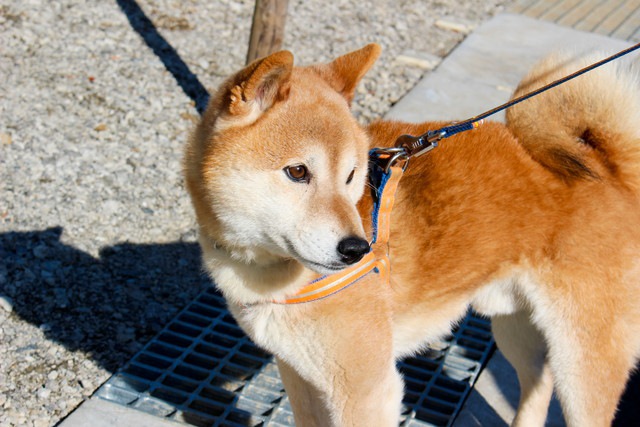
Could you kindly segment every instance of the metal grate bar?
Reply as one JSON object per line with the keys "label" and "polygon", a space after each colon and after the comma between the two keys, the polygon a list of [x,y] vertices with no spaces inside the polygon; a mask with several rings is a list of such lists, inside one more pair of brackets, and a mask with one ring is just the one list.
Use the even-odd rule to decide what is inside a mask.
{"label": "metal grate bar", "polygon": [[[212,288],[206,290],[181,312],[151,341],[95,393],[100,398],[187,425],[214,427],[237,427],[241,426],[286,427],[294,425],[293,414],[275,363],[271,355],[254,345],[238,326],[226,309],[223,298]],[[450,426],[494,347],[488,321],[470,313],[449,338],[437,343],[418,356],[401,361],[398,366],[405,379],[405,397],[400,425],[409,427],[438,426]]]}

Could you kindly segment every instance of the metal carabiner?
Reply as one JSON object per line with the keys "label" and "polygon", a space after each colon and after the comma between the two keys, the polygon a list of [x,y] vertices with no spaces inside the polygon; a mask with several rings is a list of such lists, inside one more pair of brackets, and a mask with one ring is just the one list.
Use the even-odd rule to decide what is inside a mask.
{"label": "metal carabiner", "polygon": [[372,150],[372,154],[374,154],[378,157],[375,159],[379,164],[379,166],[383,169],[385,173],[388,173],[391,167],[396,165],[399,162],[404,161],[402,168],[403,172],[405,171],[408,165],[409,161],[409,157],[405,148],[395,146],[397,147],[376,148]]}
{"label": "metal carabiner", "polygon": [[429,131],[427,134],[419,136],[405,135],[401,135],[396,141],[396,147],[404,149],[407,158],[420,156],[432,150],[438,146],[438,142],[448,134],[443,129],[435,131]]}

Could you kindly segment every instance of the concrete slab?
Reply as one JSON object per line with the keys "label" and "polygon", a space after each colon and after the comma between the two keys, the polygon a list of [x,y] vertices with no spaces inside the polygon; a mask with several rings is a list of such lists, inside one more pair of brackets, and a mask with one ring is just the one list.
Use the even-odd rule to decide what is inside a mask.
{"label": "concrete slab", "polygon": [[116,426],[125,427],[177,427],[185,424],[171,422],[149,414],[122,406],[99,398],[94,397],[85,401],[68,417],[60,422],[56,427],[112,427]]}
{"label": "concrete slab", "polygon": [[[479,114],[508,100],[511,93],[522,77],[536,61],[551,52],[560,48],[580,52],[600,50],[607,54],[615,52],[630,46],[628,42],[564,27],[551,23],[513,14],[501,14],[479,27],[431,73],[393,107],[386,118],[415,122],[431,120],[462,120]],[[504,114],[493,116],[493,120],[504,120]]]}

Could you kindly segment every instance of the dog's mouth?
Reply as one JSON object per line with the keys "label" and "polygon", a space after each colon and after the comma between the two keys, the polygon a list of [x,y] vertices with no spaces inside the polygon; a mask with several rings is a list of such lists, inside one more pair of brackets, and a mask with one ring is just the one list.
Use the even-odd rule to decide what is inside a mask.
{"label": "dog's mouth", "polygon": [[300,261],[305,264],[314,266],[313,270],[320,273],[326,273],[326,271],[319,271],[322,270],[327,270],[332,273],[338,272],[338,271],[342,270],[347,267],[347,264],[342,263],[338,264],[326,264],[318,263],[313,261],[300,259]]}
{"label": "dog's mouth", "polygon": [[311,260],[302,256],[289,239],[285,238],[284,239],[288,251],[292,256],[295,259],[312,270],[318,273],[323,274],[330,274],[338,272],[348,267],[348,264],[342,262],[328,263],[323,263]]}

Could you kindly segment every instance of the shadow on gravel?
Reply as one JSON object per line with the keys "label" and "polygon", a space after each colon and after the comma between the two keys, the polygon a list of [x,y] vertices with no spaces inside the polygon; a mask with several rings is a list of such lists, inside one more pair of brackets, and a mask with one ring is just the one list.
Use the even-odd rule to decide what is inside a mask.
{"label": "shadow on gravel", "polygon": [[158,31],[152,22],[147,16],[135,0],[116,0],[117,4],[127,17],[131,26],[141,37],[147,45],[158,57],[162,62],[167,70],[171,73],[186,95],[194,101],[197,110],[201,115],[206,107],[209,98],[209,94],[196,75],[191,72],[189,68],[176,51]]}
{"label": "shadow on gravel", "polygon": [[48,339],[56,341],[72,351],[83,351],[109,371],[113,372],[127,361],[170,320],[205,288],[212,285],[201,266],[199,246],[195,243],[182,243],[139,245],[125,243],[102,249],[99,260],[84,252],[60,242],[62,228],[58,227],[40,231],[0,233],[0,294],[12,298],[14,313],[45,331]]}

